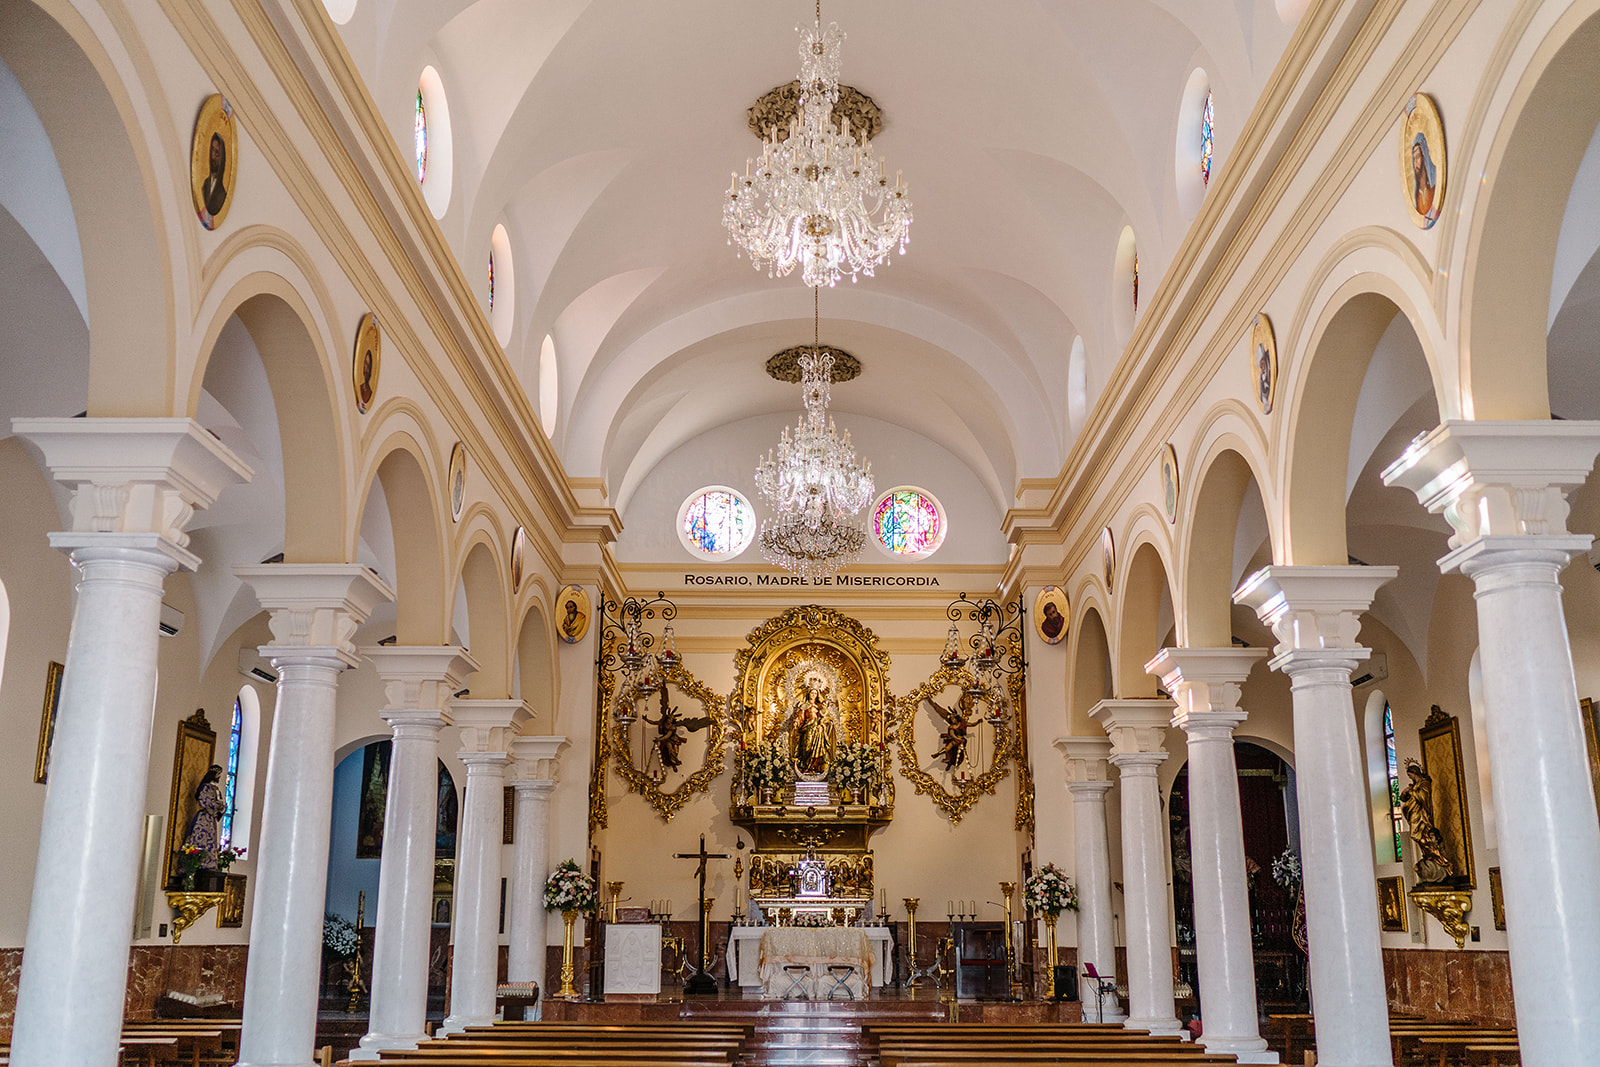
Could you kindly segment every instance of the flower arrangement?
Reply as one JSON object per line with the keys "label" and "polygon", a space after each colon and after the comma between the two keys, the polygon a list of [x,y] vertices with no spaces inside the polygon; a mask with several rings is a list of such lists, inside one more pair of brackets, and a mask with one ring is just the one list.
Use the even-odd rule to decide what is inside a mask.
{"label": "flower arrangement", "polygon": [[778,788],[793,782],[793,774],[788,753],[780,743],[773,741],[750,750],[745,756],[745,771],[749,788],[754,789]]}
{"label": "flower arrangement", "polygon": [[1023,901],[1030,910],[1049,915],[1056,915],[1063,911],[1078,911],[1078,906],[1076,889],[1062,870],[1053,863],[1047,863],[1031,875],[1024,886]]}
{"label": "flower arrangement", "polygon": [[1293,848],[1287,848],[1273,860],[1271,874],[1273,881],[1284,888],[1291,889],[1299,886],[1302,879],[1302,869],[1299,856]]}
{"label": "flower arrangement", "polygon": [[349,959],[356,954],[359,944],[359,935],[353,923],[347,919],[331,913],[325,913],[323,931],[323,944],[325,949],[340,959]]}
{"label": "flower arrangement", "polygon": [[217,858],[217,870],[226,871],[235,861],[243,859],[246,851],[245,847],[236,847],[230,846],[219,850]]}
{"label": "flower arrangement", "polygon": [[598,907],[598,896],[594,880],[580,869],[574,860],[569,858],[558,865],[551,873],[545,885],[543,901],[546,910],[559,911],[593,912]]}
{"label": "flower arrangement", "polygon": [[880,773],[876,746],[858,742],[841,746],[833,765],[833,777],[836,784],[845,789],[866,789],[876,784]]}

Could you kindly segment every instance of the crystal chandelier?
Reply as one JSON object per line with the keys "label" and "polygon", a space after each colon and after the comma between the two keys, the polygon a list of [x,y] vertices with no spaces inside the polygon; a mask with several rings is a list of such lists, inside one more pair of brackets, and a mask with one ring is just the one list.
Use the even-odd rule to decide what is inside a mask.
{"label": "crystal chandelier", "polygon": [[792,434],[785,427],[777,449],[759,462],[755,477],[756,486],[777,514],[763,522],[760,538],[766,560],[810,579],[830,575],[857,559],[866,542],[865,532],[848,519],[871,501],[874,487],[869,464],[858,465],[848,431],[839,432],[827,414],[832,356],[820,347],[818,314],[814,289],[814,344],[810,352],[799,357],[805,411]]}
{"label": "crystal chandelier", "polygon": [[748,254],[757,270],[766,265],[770,275],[785,276],[799,263],[807,286],[835,285],[843,274],[871,276],[897,245],[904,254],[912,207],[899,173],[892,188],[881,158],[875,159],[867,129],[859,129],[859,144],[845,116],[836,127],[831,117],[839,97],[840,47],[845,36],[834,22],[824,29],[817,0],[815,26],[802,34],[798,111],[786,131],[774,126],[765,134],[761,161],[749,160],[744,177],[733,174],[722,217],[731,241]]}

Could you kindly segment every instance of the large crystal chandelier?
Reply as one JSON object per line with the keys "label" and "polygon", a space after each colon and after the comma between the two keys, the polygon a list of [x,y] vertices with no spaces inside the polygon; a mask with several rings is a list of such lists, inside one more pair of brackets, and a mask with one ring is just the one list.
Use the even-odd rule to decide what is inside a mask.
{"label": "large crystal chandelier", "polygon": [[874,488],[869,464],[858,465],[848,431],[839,432],[827,414],[832,356],[819,345],[819,321],[814,290],[814,346],[798,358],[805,411],[792,434],[785,427],[777,449],[759,462],[755,477],[757,488],[777,513],[763,522],[760,538],[766,560],[811,580],[830,575],[858,559],[866,541],[865,532],[850,519],[870,502]]}
{"label": "large crystal chandelier", "polygon": [[860,142],[852,135],[848,116],[835,125],[831,115],[839,98],[840,50],[844,35],[835,22],[823,29],[817,0],[815,26],[802,34],[798,111],[786,131],[774,126],[766,132],[761,160],[749,160],[743,178],[734,173],[722,215],[731,241],[748,254],[757,270],[766,265],[770,275],[785,276],[799,263],[807,286],[835,285],[843,274],[871,276],[897,245],[904,254],[912,207],[899,173],[892,188],[881,158],[875,158],[867,129],[858,130]]}

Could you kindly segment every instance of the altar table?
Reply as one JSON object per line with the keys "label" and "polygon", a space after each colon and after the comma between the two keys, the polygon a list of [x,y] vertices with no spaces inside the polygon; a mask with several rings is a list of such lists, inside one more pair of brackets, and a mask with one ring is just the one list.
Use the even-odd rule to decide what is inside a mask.
{"label": "altar table", "polygon": [[[753,990],[761,986],[759,948],[762,937],[766,932],[776,928],[769,926],[734,926],[731,931],[725,954],[729,980],[747,990]],[[884,926],[866,926],[857,929],[868,937],[872,952],[871,985],[879,988],[889,981],[893,973],[890,955],[892,945],[889,929]]]}
{"label": "altar table", "polygon": [[825,998],[834,985],[828,969],[833,965],[849,964],[858,969],[846,984],[853,998],[864,999],[871,976],[874,954],[864,929],[857,927],[774,927],[766,930],[760,939],[759,971],[764,997],[783,997],[791,985],[785,966],[802,965],[810,967],[810,976],[801,982],[809,997],[818,999]]}

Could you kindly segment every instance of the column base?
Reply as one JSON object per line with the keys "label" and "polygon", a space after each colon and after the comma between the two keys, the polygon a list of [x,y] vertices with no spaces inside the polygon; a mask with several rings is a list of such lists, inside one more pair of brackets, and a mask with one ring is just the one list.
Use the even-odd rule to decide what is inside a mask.
{"label": "column base", "polygon": [[1175,1018],[1161,1019],[1141,1019],[1129,1018],[1123,1023],[1124,1029],[1148,1032],[1153,1036],[1180,1036],[1187,1037],[1188,1032],[1183,1027],[1179,1020]]}
{"label": "column base", "polygon": [[394,1035],[369,1032],[360,1039],[359,1047],[351,1050],[348,1057],[351,1061],[362,1060],[377,1060],[381,1051],[400,1049],[416,1049],[422,1041],[427,1040],[427,1035],[423,1033]]}

